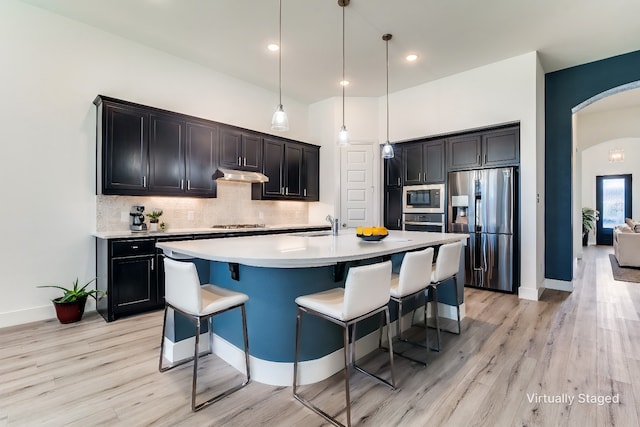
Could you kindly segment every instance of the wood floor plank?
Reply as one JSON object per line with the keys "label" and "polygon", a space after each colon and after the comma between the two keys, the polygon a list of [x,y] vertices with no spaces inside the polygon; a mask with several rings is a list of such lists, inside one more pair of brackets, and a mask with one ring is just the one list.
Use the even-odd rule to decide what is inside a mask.
{"label": "wood floor plank", "polygon": [[[640,420],[640,284],[613,280],[609,259],[611,248],[588,246],[578,264],[573,293],[545,290],[539,302],[521,300],[517,296],[465,288],[466,315],[461,336],[443,333],[442,352],[429,352],[427,367],[396,357],[397,390],[393,391],[356,372],[351,376],[354,425],[382,426],[464,425],[469,426],[604,426],[637,425]],[[161,374],[157,369],[163,313],[152,312],[106,324],[96,313],[88,313],[80,324],[62,325],[54,320],[0,329],[0,426],[62,425],[69,426],[192,426],[321,426],[327,423],[292,397],[291,387],[277,387],[255,383],[195,414],[190,411],[191,364]],[[241,377],[237,371],[211,355],[201,362],[199,396],[204,398]],[[343,377],[339,374],[321,383],[305,387],[308,395],[344,419]],[[387,355],[383,352],[366,359],[367,364],[384,372]],[[602,400],[619,395],[619,403],[577,402],[584,395]]]}

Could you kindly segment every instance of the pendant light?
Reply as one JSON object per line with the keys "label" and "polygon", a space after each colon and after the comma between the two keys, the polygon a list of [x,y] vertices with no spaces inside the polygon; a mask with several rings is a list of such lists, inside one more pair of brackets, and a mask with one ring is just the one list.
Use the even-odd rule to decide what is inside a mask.
{"label": "pendant light", "polygon": [[349,144],[349,137],[347,129],[345,123],[345,88],[346,84],[345,75],[345,9],[349,4],[351,0],[338,0],[338,4],[342,9],[342,79],[341,83],[342,89],[342,125],[338,135],[338,145],[345,146]]}
{"label": "pendant light", "polygon": [[382,158],[389,159],[394,157],[394,151],[392,146],[389,141],[389,62],[388,43],[392,36],[391,34],[385,34],[381,37],[386,43],[386,141],[382,148]]}
{"label": "pendant light", "polygon": [[273,115],[271,125],[271,130],[282,131],[288,131],[289,129],[288,119],[282,104],[282,0],[279,0],[279,104]]}

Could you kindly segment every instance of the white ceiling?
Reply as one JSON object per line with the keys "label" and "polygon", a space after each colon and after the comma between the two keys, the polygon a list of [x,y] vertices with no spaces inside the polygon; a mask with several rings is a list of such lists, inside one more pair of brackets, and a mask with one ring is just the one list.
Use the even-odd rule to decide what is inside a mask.
{"label": "white ceiling", "polygon": [[[352,83],[347,89],[347,96],[382,96],[385,92],[385,44],[382,40],[383,33],[391,33],[394,37],[389,43],[390,65],[389,87],[392,92],[532,51],[539,51],[544,71],[549,72],[640,49],[640,1],[629,0],[352,0],[346,11],[346,76]],[[278,0],[22,0],[22,1],[203,65],[276,92],[279,77],[277,55],[266,50],[267,43],[277,42],[278,16]],[[340,95],[342,9],[335,0],[283,0],[282,59],[283,96],[309,103]],[[416,63],[409,64],[402,58],[411,51],[421,56]]]}

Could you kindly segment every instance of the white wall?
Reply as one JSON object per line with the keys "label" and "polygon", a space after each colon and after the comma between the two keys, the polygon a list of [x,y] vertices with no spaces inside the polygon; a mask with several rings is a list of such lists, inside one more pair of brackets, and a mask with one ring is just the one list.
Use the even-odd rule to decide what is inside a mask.
{"label": "white wall", "polygon": [[[610,140],[629,137],[636,137],[640,136],[640,107],[629,107],[593,113],[581,112],[577,113],[579,120],[578,124],[580,131],[580,135],[578,139],[579,150],[583,150],[594,145]],[[640,96],[640,90],[636,90],[638,98]]]}
{"label": "white wall", "polygon": [[[543,200],[544,170],[544,150],[538,147],[544,143],[542,108],[543,104],[543,74],[536,52],[523,55],[438,80],[406,90],[390,94],[390,141],[397,141],[448,133],[497,124],[519,121],[521,128],[521,165],[520,169],[521,191],[521,285],[519,291],[521,298],[537,299],[541,292],[544,264],[543,250],[544,244],[542,221],[544,205],[537,205],[537,193]],[[379,140],[384,140],[386,133],[385,121],[379,120]],[[379,99],[379,117],[385,117],[386,105],[384,97]]]}
{"label": "white wall", "polygon": [[[278,100],[276,94],[177,58],[13,0],[5,0],[0,3],[0,94],[0,180],[3,184],[0,222],[3,226],[0,253],[0,327],[55,316],[50,299],[58,294],[55,290],[35,288],[41,284],[69,284],[78,276],[83,281],[95,275],[94,231],[96,212],[95,187],[95,107],[91,104],[97,93],[270,133],[270,119]],[[291,128],[286,137],[312,142],[308,132],[308,107],[285,97],[283,101],[288,114]]]}

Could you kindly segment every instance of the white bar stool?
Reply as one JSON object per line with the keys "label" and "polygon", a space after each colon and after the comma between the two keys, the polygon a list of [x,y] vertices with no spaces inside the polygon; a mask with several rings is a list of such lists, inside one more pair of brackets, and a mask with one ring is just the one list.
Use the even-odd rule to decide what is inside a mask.
{"label": "white bar stool", "polygon": [[[302,314],[306,313],[320,317],[343,327],[344,350],[346,407],[347,426],[351,426],[351,406],[349,381],[351,364],[358,370],[390,387],[395,390],[395,382],[392,345],[390,329],[388,327],[389,350],[389,357],[391,376],[390,382],[356,365],[355,349],[356,329],[356,323],[373,315],[384,312],[386,323],[390,323],[388,304],[390,295],[391,261],[349,268],[344,288],[337,288],[313,294],[298,297],[295,301],[298,307],[296,322],[296,336],[293,383],[293,394],[296,399],[334,425],[343,426],[339,421],[308,401],[297,392],[298,365]],[[349,326],[351,330],[351,344],[349,340]]]}
{"label": "white bar stool", "polygon": [[454,288],[456,303],[458,333],[453,332],[459,335],[461,331],[460,310],[458,296],[458,290],[457,275],[459,267],[462,246],[462,242],[458,241],[440,246],[436,260],[436,262],[428,289],[432,289],[432,301],[434,304],[434,313],[437,335],[437,347],[436,351],[440,351],[440,331],[438,313],[438,293],[437,289],[440,284],[450,279],[454,279]]}
{"label": "white bar stool", "polygon": [[[180,262],[164,257],[165,275],[165,306],[162,337],[159,365],[159,371],[163,372],[193,360],[193,371],[191,409],[195,412],[223,398],[247,385],[250,380],[249,354],[245,304],[248,299],[247,295],[209,284],[201,286],[195,265],[191,262]],[[246,364],[246,379],[243,383],[225,391],[202,403],[196,405],[196,394],[199,352],[199,344],[201,321],[208,320],[209,344],[209,351],[205,354],[211,354],[213,350],[212,339],[212,317],[235,308],[241,309],[243,327],[245,360]],[[182,361],[163,367],[164,346],[167,315],[169,307],[195,322],[195,341],[194,356]]]}
{"label": "white bar stool", "polygon": [[[397,336],[400,341],[428,349],[428,331],[425,327],[425,342],[424,344],[408,340],[402,337],[403,330],[402,325],[403,304],[406,300],[414,298],[419,295],[422,295],[424,303],[424,320],[426,325],[426,311],[427,300],[425,291],[430,284],[432,272],[434,249],[430,247],[419,251],[407,252],[403,258],[399,274],[393,274],[391,280],[390,295],[390,299],[398,304]],[[427,361],[419,360],[399,352],[395,352],[395,354],[402,357],[427,366]],[[382,330],[380,330],[379,341],[380,347],[382,347]]]}

